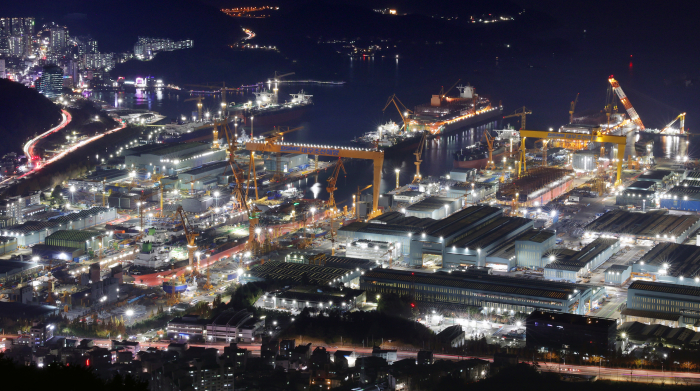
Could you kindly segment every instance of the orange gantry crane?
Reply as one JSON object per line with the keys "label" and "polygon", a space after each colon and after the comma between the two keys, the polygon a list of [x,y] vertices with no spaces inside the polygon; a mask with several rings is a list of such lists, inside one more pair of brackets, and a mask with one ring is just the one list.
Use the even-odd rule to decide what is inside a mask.
{"label": "orange gantry crane", "polygon": [[412,182],[413,183],[419,183],[422,178],[420,171],[420,165],[422,161],[422,156],[423,150],[427,141],[427,132],[424,131],[420,141],[416,150],[414,153],[416,160],[414,163],[416,166],[416,173]]}
{"label": "orange gantry crane", "polygon": [[339,158],[334,170],[333,174],[327,179],[328,185],[327,190],[329,194],[329,199],[327,204],[329,208],[333,209],[336,205],[334,197],[334,191],[337,190],[336,184],[341,169],[346,176],[347,174],[345,169],[341,158]]}
{"label": "orange gantry crane", "polygon": [[645,128],[635,109],[634,109],[629,100],[617,81],[616,81],[612,75],[611,75],[608,80],[612,87],[614,92],[615,92],[625,108],[631,120],[638,126],[640,130],[645,130]]}
{"label": "orange gantry crane", "polygon": [[189,266],[195,268],[193,269],[198,270],[200,264],[194,265],[194,254],[197,247],[195,243],[196,238],[199,234],[195,232],[193,228],[188,220],[183,208],[180,205],[177,209],[177,213],[178,213],[182,222],[187,242]]}
{"label": "orange gantry crane", "polygon": [[388,100],[384,107],[382,111],[385,112],[388,107],[393,103],[397,110],[404,124],[404,131],[409,132],[409,125],[408,121],[409,117],[413,112],[404,105],[398,98],[394,93]]}
{"label": "orange gantry crane", "polygon": [[485,167],[486,170],[495,170],[495,165],[493,159],[493,151],[494,137],[490,134],[489,130],[484,130],[483,134],[486,140],[488,149],[488,159],[487,163]]}
{"label": "orange gantry crane", "polygon": [[680,132],[679,134],[684,134],[684,124],[686,113],[681,113],[672,121],[661,130],[660,133],[667,133],[669,129],[670,130],[672,125],[676,122],[680,120],[680,122],[679,126]]}

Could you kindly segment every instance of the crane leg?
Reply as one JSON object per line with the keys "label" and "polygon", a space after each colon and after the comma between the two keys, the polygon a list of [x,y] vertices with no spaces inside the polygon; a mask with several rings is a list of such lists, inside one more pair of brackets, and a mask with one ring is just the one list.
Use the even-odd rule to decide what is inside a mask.
{"label": "crane leg", "polygon": [[617,175],[615,183],[615,186],[620,186],[622,183],[621,178],[622,166],[622,162],[624,157],[626,145],[624,144],[619,144],[618,146],[617,163]]}
{"label": "crane leg", "polygon": [[379,188],[381,180],[381,176],[383,164],[383,157],[374,159],[374,167],[373,190],[373,206],[372,215],[374,216],[378,214],[379,212],[378,208]]}

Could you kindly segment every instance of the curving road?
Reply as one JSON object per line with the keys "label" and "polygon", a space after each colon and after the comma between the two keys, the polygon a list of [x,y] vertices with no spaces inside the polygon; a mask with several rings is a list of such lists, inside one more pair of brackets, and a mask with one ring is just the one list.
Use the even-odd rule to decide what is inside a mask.
{"label": "curving road", "polygon": [[39,171],[42,168],[64,157],[69,153],[73,152],[82,147],[105,136],[113,133],[125,128],[126,126],[126,122],[121,122],[120,120],[121,124],[119,127],[112,129],[100,134],[84,140],[61,152],[45,162],[42,166],[38,166],[33,169],[22,175],[17,177],[19,179]]}
{"label": "curving road", "polygon": [[33,160],[35,157],[34,153],[34,148],[37,142],[42,139],[62,129],[70,123],[72,119],[70,113],[62,109],[62,120],[60,124],[53,128],[43,133],[28,141],[24,146],[23,150],[29,161]]}

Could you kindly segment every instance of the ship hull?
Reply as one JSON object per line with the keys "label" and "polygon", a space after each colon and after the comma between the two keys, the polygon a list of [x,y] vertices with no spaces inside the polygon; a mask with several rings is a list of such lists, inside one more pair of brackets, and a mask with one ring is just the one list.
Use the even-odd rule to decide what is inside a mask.
{"label": "ship hull", "polygon": [[[453,133],[471,125],[480,124],[498,118],[502,118],[502,107],[473,117],[466,118],[462,120],[451,123],[445,126],[442,133],[429,135],[427,139],[432,139],[443,135],[447,135]],[[395,155],[411,150],[415,150],[417,148],[421,138],[419,133],[416,136],[407,138],[392,146],[383,149],[386,156]]]}
{"label": "ship hull", "polygon": [[[484,159],[464,160],[466,161],[458,160],[453,160],[453,168],[467,168],[484,169],[488,162],[488,158],[482,158]],[[503,151],[492,156],[494,161],[494,162],[498,161],[504,157],[509,153],[507,151]]]}

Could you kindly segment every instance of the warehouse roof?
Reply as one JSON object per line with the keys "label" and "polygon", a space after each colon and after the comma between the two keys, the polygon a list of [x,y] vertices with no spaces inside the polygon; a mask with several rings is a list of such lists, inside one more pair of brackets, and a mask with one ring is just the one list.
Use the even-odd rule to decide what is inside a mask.
{"label": "warehouse roof", "polygon": [[686,245],[664,242],[656,245],[642,257],[639,261],[649,265],[661,267],[667,263],[667,274],[674,277],[684,276],[685,277],[691,277],[700,273],[700,247],[692,245]]}
{"label": "warehouse roof", "polygon": [[642,181],[646,180],[649,181],[653,181],[662,180],[673,173],[673,171],[667,170],[653,170],[641,175],[638,177],[638,181]]}
{"label": "warehouse roof", "polygon": [[502,210],[498,208],[485,205],[475,205],[459,211],[443,219],[437,221],[425,229],[426,233],[434,237],[439,237],[441,236],[446,238],[462,230],[491,215],[502,215]]}
{"label": "warehouse roof", "polygon": [[305,274],[309,282],[319,284],[326,285],[333,280],[341,277],[348,273],[348,269],[344,269],[333,267],[310,265],[294,263],[287,263],[280,261],[270,261],[253,269],[249,272],[252,276],[265,279],[274,280],[290,280],[298,282],[302,282],[302,278]]}
{"label": "warehouse roof", "polygon": [[556,235],[554,231],[546,230],[538,230],[533,228],[526,231],[523,234],[516,238],[517,241],[527,241],[539,243],[542,243]]}
{"label": "warehouse roof", "polygon": [[126,151],[139,155],[150,154],[159,156],[163,156],[169,154],[188,150],[194,148],[201,147],[205,143],[197,142],[186,142],[182,143],[178,143],[174,144],[170,143],[166,144],[149,144],[132,148]]}
{"label": "warehouse roof", "polygon": [[628,290],[637,290],[650,291],[669,294],[692,296],[696,296],[700,297],[700,287],[695,287],[684,285],[666,283],[656,282],[652,282],[637,280],[629,286]]}
{"label": "warehouse roof", "polygon": [[581,325],[589,327],[608,329],[613,326],[616,326],[617,322],[615,319],[611,319],[567,313],[558,313],[546,311],[536,310],[531,312],[526,319],[527,322],[536,321],[551,321],[575,325]]}
{"label": "warehouse roof", "polygon": [[203,165],[180,173],[180,175],[193,175],[193,176],[202,174],[211,171],[215,170],[219,170],[228,166],[230,162],[226,161],[221,161],[217,162],[214,162]]}
{"label": "warehouse roof", "polygon": [[614,233],[654,238],[658,235],[662,236],[666,235],[677,237],[685,233],[690,228],[700,221],[700,217],[693,215],[672,215],[667,212],[662,210],[644,213],[632,212],[618,209],[607,212],[599,218],[594,220],[585,227],[585,231]]}
{"label": "warehouse roof", "polygon": [[92,240],[103,233],[96,231],[68,230],[59,230],[49,236],[45,239],[75,241],[81,241]]}
{"label": "warehouse roof", "polygon": [[88,218],[108,211],[115,208],[99,207],[91,207],[93,208],[82,210],[76,213],[71,213],[56,217],[51,218],[51,221],[58,222],[59,224],[63,224],[67,223],[81,219]]}
{"label": "warehouse roof", "polygon": [[345,231],[350,232],[357,232],[378,234],[385,235],[405,235],[409,233],[415,233],[420,232],[422,228],[408,225],[388,224],[377,224],[357,222],[354,222],[342,227],[337,231],[341,232]]}
{"label": "warehouse roof", "polygon": [[36,263],[30,262],[17,261],[9,260],[2,260],[0,263],[0,274],[6,274],[10,275],[18,273],[22,271],[31,269],[39,267],[44,267]]}
{"label": "warehouse roof", "polygon": [[124,178],[128,176],[129,171],[125,169],[124,170],[116,169],[109,169],[105,170],[96,170],[86,176],[85,180],[90,181],[100,181],[105,180],[108,182]]}
{"label": "warehouse roof", "polygon": [[627,308],[624,308],[620,313],[621,315],[638,317],[676,321],[679,319],[679,315],[660,312],[643,310]]}
{"label": "warehouse roof", "polygon": [[637,181],[631,184],[632,185],[627,186],[627,190],[633,190],[631,189],[638,190],[647,190],[656,185],[653,181]]}
{"label": "warehouse roof", "polygon": [[499,217],[484,225],[474,226],[468,231],[461,235],[463,238],[448,244],[462,248],[482,248],[491,245],[499,240],[516,231],[521,230],[525,227],[534,225],[533,220],[517,217]]}
{"label": "warehouse roof", "polygon": [[417,284],[450,287],[475,291],[480,291],[545,298],[559,300],[567,300],[569,296],[577,293],[573,291],[584,292],[591,289],[587,285],[549,281],[537,281],[496,275],[480,274],[466,272],[462,273],[424,273],[386,269],[375,269],[366,273],[361,277],[361,281],[376,280],[386,280],[406,282],[412,284]]}
{"label": "warehouse roof", "polygon": [[46,317],[57,314],[60,310],[54,306],[31,304],[25,304],[17,302],[0,302],[0,317],[13,318],[32,319]]}
{"label": "warehouse roof", "polygon": [[3,231],[3,234],[12,236],[12,233],[23,234],[29,234],[35,232],[40,231],[58,226],[59,222],[49,221],[45,222],[41,221],[27,221],[25,223],[5,228]]}
{"label": "warehouse roof", "polygon": [[630,266],[626,265],[615,264],[606,269],[605,272],[622,272],[627,270]]}

